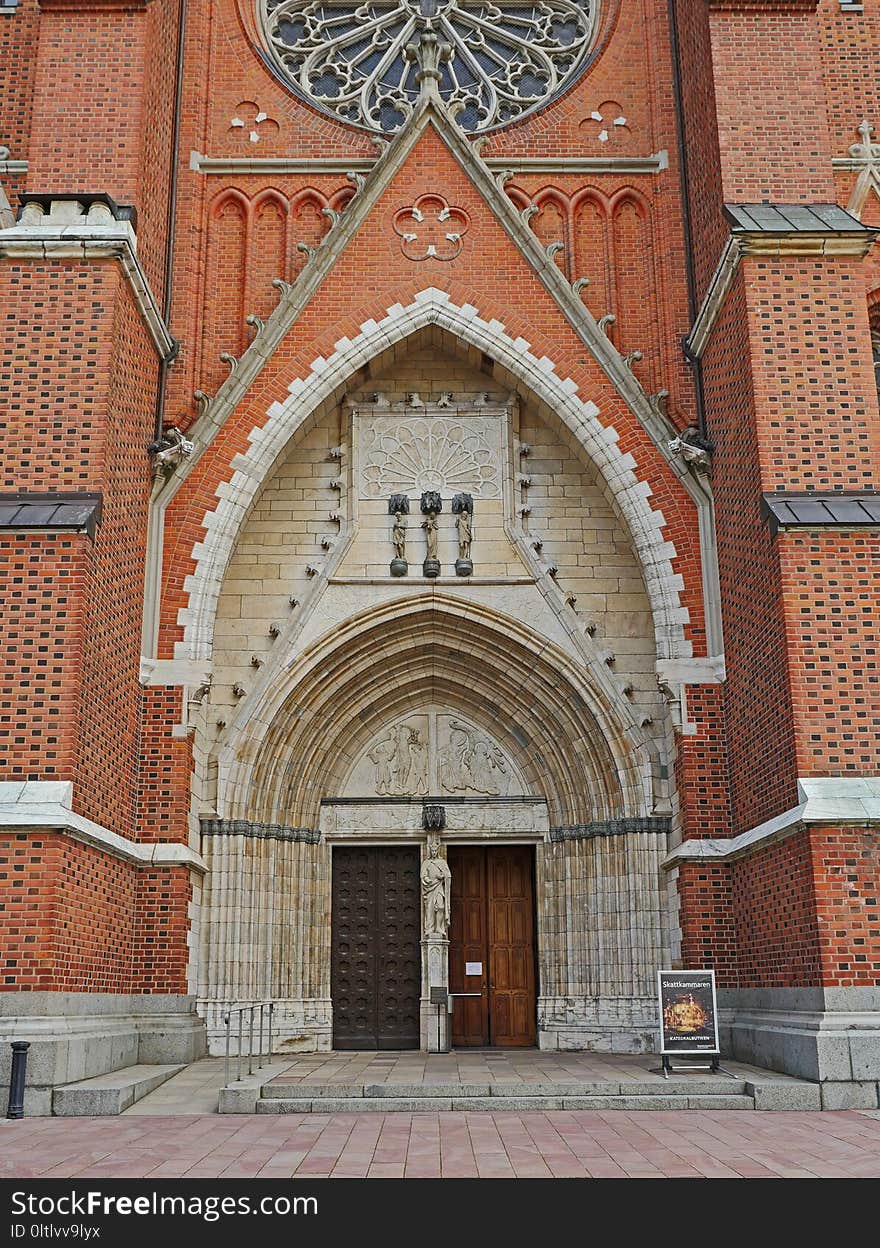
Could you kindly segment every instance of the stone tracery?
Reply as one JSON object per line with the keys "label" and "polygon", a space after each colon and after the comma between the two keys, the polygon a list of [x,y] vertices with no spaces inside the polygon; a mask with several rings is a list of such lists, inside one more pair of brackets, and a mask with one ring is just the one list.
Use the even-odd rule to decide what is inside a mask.
{"label": "stone tracery", "polygon": [[340,0],[261,0],[260,15],[264,40],[281,75],[313,104],[340,120],[381,132],[394,132],[404,123],[420,94],[420,78],[429,68],[426,48],[430,45],[430,71],[438,80],[439,91],[464,131],[474,133],[505,125],[549,102],[584,69],[596,25],[596,0],[533,0],[516,8],[480,0],[369,0],[357,8]]}

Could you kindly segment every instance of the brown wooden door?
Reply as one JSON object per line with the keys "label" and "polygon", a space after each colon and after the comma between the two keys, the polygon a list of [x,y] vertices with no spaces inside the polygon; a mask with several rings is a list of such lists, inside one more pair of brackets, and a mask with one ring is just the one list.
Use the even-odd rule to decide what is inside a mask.
{"label": "brown wooden door", "polygon": [[[454,998],[452,1041],[454,1047],[477,1047],[489,1044],[487,924],[486,853],[482,848],[449,846],[447,860],[452,876],[449,964],[450,991],[454,993],[479,992],[480,997]],[[481,974],[474,976],[466,976],[466,964],[481,963]]]}
{"label": "brown wooden door", "polygon": [[331,972],[331,994],[333,1006],[333,1045],[339,1049],[402,1049],[419,1047],[421,974],[420,938],[419,850],[408,846],[340,848],[333,849]]}
{"label": "brown wooden door", "polygon": [[[448,860],[452,875],[452,918],[450,932],[450,986],[452,992],[480,992],[480,997],[458,998],[454,1001],[452,1043],[459,1048],[487,1045],[510,1047],[534,1045],[536,1034],[536,1007],[533,880],[533,852],[529,846],[496,846],[488,847],[449,847]],[[467,962],[482,964],[482,974],[467,976]]]}

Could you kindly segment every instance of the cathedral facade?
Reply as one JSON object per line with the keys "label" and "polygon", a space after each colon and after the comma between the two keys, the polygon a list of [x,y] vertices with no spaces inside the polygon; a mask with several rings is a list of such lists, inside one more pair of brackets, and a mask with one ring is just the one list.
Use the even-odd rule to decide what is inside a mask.
{"label": "cathedral facade", "polygon": [[[0,288],[3,421],[0,761],[0,1040],[31,1039],[33,1106],[53,1085],[133,1064],[221,1052],[230,1007],[272,1001],[277,1051],[503,1046],[641,1053],[657,1048],[657,970],[714,968],[725,1054],[835,1087],[827,1103],[876,1105],[880,1066],[880,718],[878,552],[880,525],[880,0],[538,0],[520,5],[451,0],[21,0],[0,5]],[[452,1013],[437,1012],[437,989],[456,994]]]}

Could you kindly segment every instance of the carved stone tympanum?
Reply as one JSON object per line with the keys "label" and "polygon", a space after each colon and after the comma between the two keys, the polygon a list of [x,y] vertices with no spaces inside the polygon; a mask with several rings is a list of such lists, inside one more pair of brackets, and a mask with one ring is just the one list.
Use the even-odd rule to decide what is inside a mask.
{"label": "carved stone tympanum", "polygon": [[406,795],[420,796],[428,794],[428,749],[420,730],[406,725],[399,725],[390,730],[369,752],[368,758],[376,767],[375,791],[377,795],[401,796]]}

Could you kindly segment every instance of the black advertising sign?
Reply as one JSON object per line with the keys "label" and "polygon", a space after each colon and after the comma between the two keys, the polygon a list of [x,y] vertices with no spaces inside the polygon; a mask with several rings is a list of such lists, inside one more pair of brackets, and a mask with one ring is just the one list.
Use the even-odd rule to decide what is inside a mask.
{"label": "black advertising sign", "polygon": [[680,971],[662,971],[658,972],[658,983],[661,1029],[661,1054],[719,1054],[717,1012],[715,994],[714,970]]}

